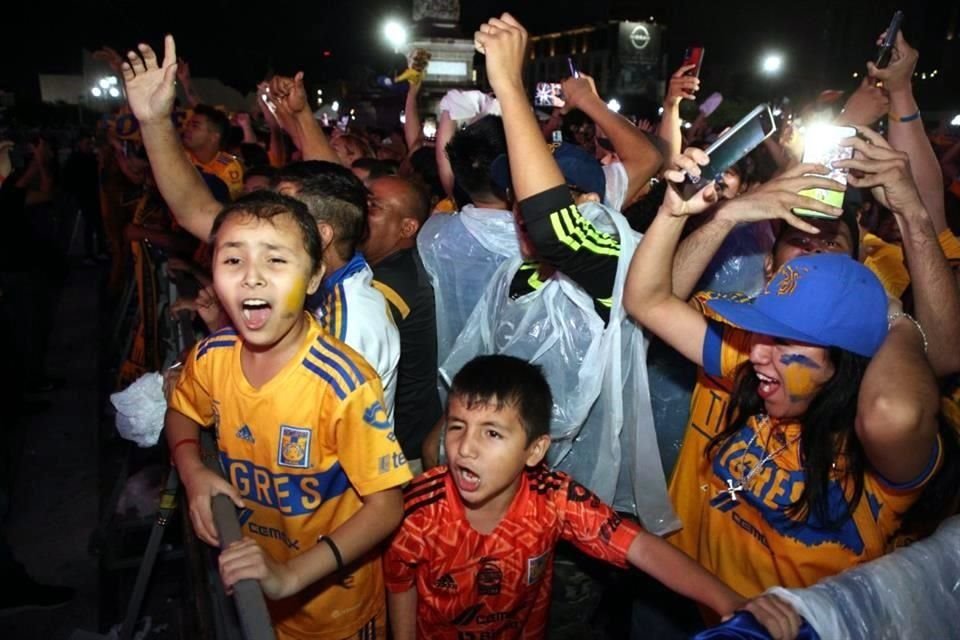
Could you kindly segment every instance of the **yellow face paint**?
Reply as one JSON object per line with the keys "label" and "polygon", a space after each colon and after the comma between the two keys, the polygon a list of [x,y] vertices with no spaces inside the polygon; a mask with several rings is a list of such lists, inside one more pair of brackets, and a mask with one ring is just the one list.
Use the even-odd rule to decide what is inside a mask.
{"label": "yellow face paint", "polygon": [[816,371],[820,369],[820,365],[807,357],[797,354],[791,354],[781,358],[781,363],[786,365],[784,380],[785,388],[790,399],[794,401],[808,398],[820,388],[818,382],[814,379]]}
{"label": "yellow face paint", "polygon": [[306,296],[307,282],[306,278],[298,277],[294,285],[284,302],[284,308],[283,310],[286,315],[293,315],[297,314],[302,310]]}

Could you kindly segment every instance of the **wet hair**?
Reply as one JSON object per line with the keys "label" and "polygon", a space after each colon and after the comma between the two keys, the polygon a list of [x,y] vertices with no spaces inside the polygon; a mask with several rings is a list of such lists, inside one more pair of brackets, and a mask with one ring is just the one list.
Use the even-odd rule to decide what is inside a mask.
{"label": "wet hair", "polygon": [[[801,419],[802,431],[800,446],[805,481],[802,495],[787,509],[791,516],[804,519],[807,525],[823,529],[840,528],[852,515],[863,494],[867,457],[855,433],[859,389],[870,359],[836,347],[828,347],[828,355],[835,368],[833,376],[813,399]],[[727,427],[711,439],[705,454],[711,459],[721,454],[731,437],[746,425],[747,419],[764,412],[763,401],[758,394],[759,381],[749,361],[738,368],[735,385],[727,411]],[[830,504],[829,491],[834,462],[842,458],[844,475],[839,481],[846,491],[852,482],[852,493],[842,509]]]}
{"label": "wet hair", "polygon": [[357,245],[365,238],[366,228],[368,191],[362,182],[347,168],[335,163],[313,160],[288,164],[277,173],[276,183],[288,182],[298,187],[296,198],[305,204],[316,222],[322,222],[330,225],[334,231],[333,243],[340,257],[346,261],[354,255]]}
{"label": "wet hair", "polygon": [[206,118],[209,126],[217,133],[219,134],[220,140],[219,144],[221,149],[227,146],[228,140],[228,136],[231,126],[228,117],[222,111],[212,106],[203,104],[199,104],[192,108],[194,115],[202,116]]}
{"label": "wet hair", "polygon": [[485,116],[454,135],[445,148],[456,183],[474,201],[489,200],[493,198],[504,199],[492,181],[489,167],[499,155],[506,153],[506,139],[501,118],[497,116]]}
{"label": "wet hair", "polygon": [[527,447],[540,436],[549,435],[550,419],[553,404],[551,391],[540,367],[518,358],[505,355],[487,355],[476,357],[465,365],[454,377],[451,385],[450,396],[458,396],[469,410],[479,406],[492,406],[498,411],[509,405],[516,409],[525,432]]}
{"label": "wet hair", "polygon": [[289,215],[300,230],[304,248],[310,258],[311,274],[316,273],[320,263],[322,251],[321,240],[317,227],[305,204],[296,199],[271,191],[263,190],[242,196],[220,211],[213,224],[209,244],[215,245],[218,232],[225,222],[232,217],[246,216],[271,222],[278,216]]}

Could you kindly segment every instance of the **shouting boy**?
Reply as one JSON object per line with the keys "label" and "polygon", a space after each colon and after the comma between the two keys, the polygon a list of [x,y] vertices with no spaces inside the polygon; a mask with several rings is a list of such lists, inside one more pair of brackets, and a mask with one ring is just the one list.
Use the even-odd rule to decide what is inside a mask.
{"label": "shouting boy", "polygon": [[[196,345],[173,394],[166,418],[167,439],[188,496],[191,520],[199,537],[214,546],[218,540],[211,512],[211,497],[226,494],[241,509],[245,538],[224,550],[220,557],[221,576],[228,591],[240,579],[257,578],[268,600],[278,638],[318,638],[385,637],[385,603],[380,559],[374,547],[397,527],[403,514],[400,486],[411,477],[384,407],[382,388],[375,373],[361,356],[323,330],[303,306],[307,295],[317,290],[322,276],[320,235],[303,202],[275,193],[262,191],[242,197],[219,213],[212,231],[214,290],[233,324]],[[213,424],[227,481],[204,467],[199,454],[197,428]]]}

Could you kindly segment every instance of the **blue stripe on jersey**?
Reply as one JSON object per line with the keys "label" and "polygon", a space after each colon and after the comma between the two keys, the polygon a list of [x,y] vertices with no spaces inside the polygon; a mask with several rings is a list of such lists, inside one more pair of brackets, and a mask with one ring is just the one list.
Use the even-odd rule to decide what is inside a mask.
{"label": "blue stripe on jersey", "polygon": [[339,462],[334,463],[328,470],[319,473],[305,474],[277,473],[267,468],[255,465],[249,461],[231,459],[221,452],[220,458],[228,480],[239,489],[243,497],[266,507],[275,509],[284,515],[297,516],[315,512],[323,504],[344,494],[351,486],[347,477]]}
{"label": "blue stripe on jersey", "polygon": [[353,373],[357,384],[362,384],[366,382],[366,378],[359,369],[354,361],[335,346],[325,340],[322,335],[317,338],[317,342],[323,351],[329,354],[333,357],[347,364]]}
{"label": "blue stripe on jersey", "polygon": [[341,341],[345,341],[347,332],[348,322],[348,311],[347,300],[344,287],[340,282],[337,286],[340,302],[339,306],[341,311],[340,322],[340,329],[338,337]]}
{"label": "blue stripe on jersey", "polygon": [[342,365],[335,359],[313,347],[309,350],[310,355],[337,372],[341,377],[350,392],[354,391],[357,386],[356,382]]}
{"label": "blue stripe on jersey", "polygon": [[235,340],[218,340],[216,341],[211,341],[203,343],[199,349],[197,355],[197,361],[208,352],[211,348],[231,347],[235,345],[237,341]]}
{"label": "blue stripe on jersey", "polygon": [[340,400],[344,400],[346,398],[346,394],[343,389],[333,376],[319,365],[312,362],[305,357],[302,362],[303,366],[327,382],[333,389]]}
{"label": "blue stripe on jersey", "polygon": [[227,336],[236,336],[237,332],[235,328],[231,326],[228,326],[224,328],[213,333],[207,338],[208,340],[216,337]]}

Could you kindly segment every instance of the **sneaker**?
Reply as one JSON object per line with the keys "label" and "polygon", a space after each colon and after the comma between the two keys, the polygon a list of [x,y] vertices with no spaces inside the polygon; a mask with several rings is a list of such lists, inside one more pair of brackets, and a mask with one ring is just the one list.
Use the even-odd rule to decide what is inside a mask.
{"label": "sneaker", "polygon": [[59,586],[41,584],[27,577],[26,579],[14,584],[7,584],[0,597],[0,617],[32,609],[47,609],[62,606],[70,602],[77,592],[71,588]]}

